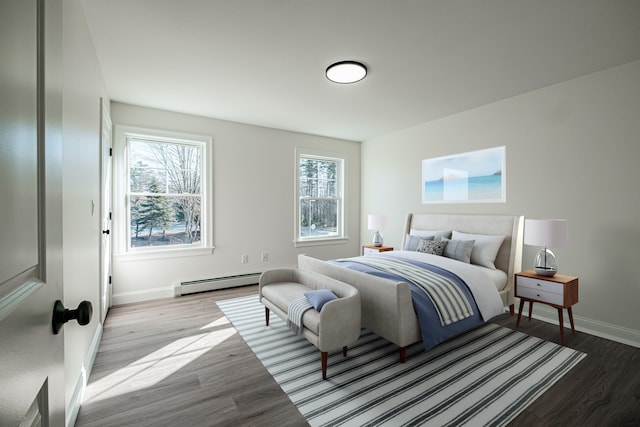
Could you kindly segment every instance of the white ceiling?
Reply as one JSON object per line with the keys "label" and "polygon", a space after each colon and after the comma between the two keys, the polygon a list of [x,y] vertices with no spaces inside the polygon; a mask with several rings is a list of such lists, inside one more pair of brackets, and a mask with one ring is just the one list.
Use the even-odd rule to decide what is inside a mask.
{"label": "white ceiling", "polygon": [[[630,0],[315,0],[81,0],[110,97],[114,101],[270,127],[360,141],[439,118],[607,68],[640,59],[640,1]],[[351,85],[336,85],[324,77],[325,68],[334,61],[358,59],[370,69],[365,80]]]}

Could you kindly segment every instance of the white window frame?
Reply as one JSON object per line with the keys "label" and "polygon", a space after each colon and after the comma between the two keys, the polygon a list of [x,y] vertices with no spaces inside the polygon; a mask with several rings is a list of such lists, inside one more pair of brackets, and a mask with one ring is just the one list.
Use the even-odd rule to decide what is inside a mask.
{"label": "white window frame", "polygon": [[[121,125],[116,125],[114,135],[114,210],[113,225],[114,253],[115,257],[124,260],[133,260],[166,258],[212,254],[214,247],[213,243],[212,176],[212,138],[208,136],[183,133]],[[130,247],[130,215],[128,197],[128,188],[129,182],[128,169],[127,147],[129,139],[145,140],[176,144],[199,145],[203,151],[202,156],[201,187],[202,191],[201,214],[201,226],[200,245],[184,245],[137,247]]]}
{"label": "white window frame", "polygon": [[[347,196],[345,177],[348,159],[346,155],[305,148],[296,148],[295,153],[294,184],[294,247],[300,247],[344,243],[348,240],[346,219],[347,217]],[[338,214],[337,236],[321,237],[309,237],[300,235],[300,215],[301,211],[300,207],[302,198],[300,196],[300,178],[299,167],[301,158],[307,158],[321,160],[334,161],[338,163],[337,174],[337,184]]]}

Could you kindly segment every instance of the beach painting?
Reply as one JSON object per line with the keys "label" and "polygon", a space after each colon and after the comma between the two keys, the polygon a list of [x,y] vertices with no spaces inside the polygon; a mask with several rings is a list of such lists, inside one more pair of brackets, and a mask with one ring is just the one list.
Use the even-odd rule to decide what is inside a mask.
{"label": "beach painting", "polygon": [[506,146],[498,147],[430,159],[422,160],[422,204],[459,203],[506,203],[505,173],[506,159]]}

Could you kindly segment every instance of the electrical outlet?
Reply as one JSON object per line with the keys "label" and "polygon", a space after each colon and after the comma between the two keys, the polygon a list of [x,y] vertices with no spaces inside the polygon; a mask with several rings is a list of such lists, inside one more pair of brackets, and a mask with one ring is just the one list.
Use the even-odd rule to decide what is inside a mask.
{"label": "electrical outlet", "polygon": [[248,254],[242,254],[241,257],[241,263],[244,264],[248,263]]}
{"label": "electrical outlet", "polygon": [[268,253],[266,252],[262,252],[261,257],[261,261],[263,262],[267,262],[268,260]]}

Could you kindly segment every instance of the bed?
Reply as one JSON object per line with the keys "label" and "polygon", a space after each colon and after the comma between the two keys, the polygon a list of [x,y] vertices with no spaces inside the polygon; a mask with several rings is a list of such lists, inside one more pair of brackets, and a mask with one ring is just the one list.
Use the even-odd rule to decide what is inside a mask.
{"label": "bed", "polygon": [[[393,251],[370,256],[324,261],[301,254],[298,258],[298,265],[348,283],[359,289],[362,303],[362,326],[399,346],[400,361],[406,361],[406,346],[423,340],[426,349],[487,321],[507,308],[513,313],[514,299],[514,273],[521,270],[523,217],[514,215],[438,214],[408,214],[405,221],[401,247]],[[400,270],[413,270],[422,268],[424,263],[433,267],[429,267],[443,276],[461,278],[465,286],[457,285],[459,289],[466,289],[474,298],[469,298],[471,315],[454,321],[449,324],[444,324],[441,313],[416,314],[415,296],[419,293],[413,280],[394,274]],[[444,247],[450,246],[457,250],[447,256],[424,253],[425,248],[438,247],[437,240],[451,239]],[[420,245],[421,253],[416,250]]]}

